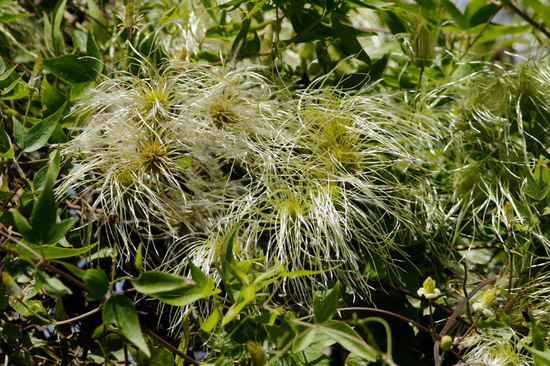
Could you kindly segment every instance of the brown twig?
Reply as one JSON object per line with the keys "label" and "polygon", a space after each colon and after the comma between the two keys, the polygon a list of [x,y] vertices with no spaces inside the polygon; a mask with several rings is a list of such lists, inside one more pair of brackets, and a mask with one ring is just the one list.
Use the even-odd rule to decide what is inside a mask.
{"label": "brown twig", "polygon": [[158,335],[148,328],[142,325],[142,329],[150,336],[155,340],[160,343],[167,348],[172,352],[177,355],[185,359],[185,360],[193,365],[200,365],[200,363],[191,357],[184,353],[167,341]]}

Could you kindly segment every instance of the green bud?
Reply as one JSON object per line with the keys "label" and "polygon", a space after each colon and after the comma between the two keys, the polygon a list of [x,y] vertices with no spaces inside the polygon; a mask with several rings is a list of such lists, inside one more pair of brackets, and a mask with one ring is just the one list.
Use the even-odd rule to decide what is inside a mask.
{"label": "green bud", "polygon": [[453,339],[451,336],[447,335],[445,335],[445,336],[441,338],[440,346],[442,350],[446,351],[450,349],[452,347],[453,343]]}

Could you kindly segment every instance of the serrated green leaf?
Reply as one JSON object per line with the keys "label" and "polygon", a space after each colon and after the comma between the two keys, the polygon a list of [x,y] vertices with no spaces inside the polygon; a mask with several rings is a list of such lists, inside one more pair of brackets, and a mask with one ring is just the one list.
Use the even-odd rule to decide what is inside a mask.
{"label": "serrated green leaf", "polygon": [[52,72],[57,77],[64,82],[74,86],[78,84],[88,83],[93,81],[97,73],[89,63],[84,58],[71,54],[43,60],[44,68]]}
{"label": "serrated green leaf", "polygon": [[83,282],[85,283],[90,290],[86,297],[88,300],[92,301],[99,300],[103,298],[107,292],[109,288],[109,279],[103,270],[97,269],[90,269],[85,271],[82,277]]}
{"label": "serrated green leaf", "polygon": [[314,299],[313,305],[314,313],[314,320],[316,324],[319,324],[331,320],[336,313],[340,296],[339,282],[338,281],[330,291],[324,298],[320,298],[319,293],[315,294]]}
{"label": "serrated green leaf", "polygon": [[[50,259],[57,259],[75,257],[88,252],[95,247],[97,243],[92,244],[85,247],[79,248],[69,248],[61,247],[53,245],[37,245],[30,243],[26,243],[26,245],[39,254],[45,258]],[[27,256],[32,257],[39,259],[31,252],[19,244],[15,249],[22,254]]]}
{"label": "serrated green leaf", "polygon": [[346,323],[335,321],[331,321],[321,324],[323,325],[318,325],[318,329],[337,342],[347,350],[363,358],[372,362],[376,362],[376,352],[373,347],[368,344]]}
{"label": "serrated green leaf", "polygon": [[141,328],[135,307],[131,300],[121,295],[117,295],[109,298],[105,301],[102,314],[103,322],[108,325],[114,324],[120,331],[120,332],[125,338],[136,346],[149,357],[152,356],[141,331]]}

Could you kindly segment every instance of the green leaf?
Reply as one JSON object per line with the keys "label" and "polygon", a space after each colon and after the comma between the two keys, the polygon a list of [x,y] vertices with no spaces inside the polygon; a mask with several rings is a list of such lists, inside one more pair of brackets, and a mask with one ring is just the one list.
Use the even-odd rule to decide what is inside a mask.
{"label": "green leaf", "polygon": [[57,124],[61,118],[65,105],[61,106],[55,113],[49,116],[30,128],[28,132],[25,132],[25,129],[17,119],[13,116],[14,133],[17,145],[25,152],[32,152],[37,150],[43,146],[47,141],[56,127]]}
{"label": "green leaf", "polygon": [[0,153],[3,154],[7,153],[11,148],[11,142],[7,133],[6,134],[5,126],[5,122],[3,121],[1,122],[0,123]]}
{"label": "green leaf", "polygon": [[214,305],[212,312],[204,322],[200,325],[201,330],[207,333],[211,333],[212,331],[218,323],[220,317],[220,313],[218,307]]}
{"label": "green leaf", "polygon": [[47,276],[47,275],[39,271],[35,272],[35,273],[42,283],[43,287],[43,290],[51,296],[72,294],[72,291],[62,283],[59,279]]}
{"label": "green leaf", "polygon": [[136,279],[132,280],[132,283],[136,290],[142,293],[150,295],[157,293],[164,293],[184,288],[197,286],[196,282],[187,278],[166,273],[158,271],[145,271]]}
{"label": "green leaf", "polygon": [[27,13],[4,13],[0,14],[0,23],[6,24],[14,20],[29,16],[31,14]]}
{"label": "green leaf", "polygon": [[105,301],[102,314],[103,322],[107,325],[115,325],[120,331],[120,332],[125,338],[136,346],[149,357],[152,355],[142,334],[140,325],[136,310],[132,301],[126,297],[121,295],[117,295],[109,298]]}
{"label": "green leaf", "polygon": [[52,72],[58,78],[66,83],[74,86],[74,85],[92,82],[96,78],[97,72],[90,64],[87,60],[76,55],[71,54],[43,60],[44,68]]}
{"label": "green leaf", "polygon": [[76,84],[74,84],[71,89],[70,96],[71,100],[77,100],[87,94],[90,89],[94,87],[94,82],[89,81],[91,82],[87,82]]}
{"label": "green leaf", "polygon": [[297,335],[294,341],[292,349],[295,354],[302,351],[315,341],[317,334],[317,327],[311,327],[302,332]]}
{"label": "green leaf", "polygon": [[473,14],[472,15],[469,20],[469,27],[473,27],[478,25],[487,23],[491,17],[495,12],[498,8],[496,4],[487,4],[479,9]]}
{"label": "green leaf", "polygon": [[247,304],[249,304],[254,298],[254,296],[247,296],[242,300],[233,304],[229,309],[224,316],[222,320],[221,325],[224,326],[227,324],[236,317],[237,317]]}
{"label": "green leaf", "polygon": [[88,31],[87,38],[86,49],[87,57],[85,60],[90,67],[95,71],[93,77],[94,81],[99,75],[102,71],[104,66],[103,61],[102,53],[98,46],[92,33],[92,32]]}
{"label": "green leaf", "polygon": [[103,298],[107,292],[109,288],[109,279],[105,273],[105,272],[99,269],[90,269],[85,271],[82,277],[83,281],[87,286],[90,290],[86,297],[88,300],[92,301],[99,300]]}
{"label": "green leaf", "polygon": [[157,271],[145,271],[136,279],[131,281],[137,291],[146,294],[170,305],[181,306],[188,305],[197,300],[217,294],[221,291],[215,288],[214,281],[210,278],[198,278],[203,283],[199,284],[195,279],[191,280],[187,278],[173,275]]}
{"label": "green leaf", "polygon": [[[545,326],[540,322],[536,321],[536,320],[531,312],[529,312],[529,316],[531,325],[530,328],[530,332],[535,350],[539,352],[550,353],[547,345],[545,341],[545,335],[542,334],[539,328],[540,327],[546,330]],[[534,366],[542,366],[549,365],[545,362],[546,358],[536,353],[533,354],[534,362]]]}
{"label": "green leaf", "polygon": [[369,361],[374,362],[376,361],[376,351],[368,344],[346,323],[335,321],[330,321],[322,324],[323,325],[318,325],[318,329],[337,342],[347,350]]}
{"label": "green leaf", "polygon": [[314,299],[313,305],[314,315],[314,320],[317,324],[325,322],[331,320],[336,313],[340,296],[339,282],[338,281],[335,285],[325,297],[321,299],[318,293],[315,294]]}
{"label": "green leaf", "polygon": [[260,10],[264,6],[267,1],[268,0],[260,0],[256,2],[255,2],[254,6],[247,15],[245,19],[251,17]]}
{"label": "green leaf", "polygon": [[45,109],[42,114],[46,117],[57,111],[70,100],[56,88],[50,84],[45,75],[44,76],[41,85],[41,91],[40,96],[42,105]]}
{"label": "green leaf", "polygon": [[259,51],[261,46],[259,38],[255,31],[252,32],[253,35],[251,40],[248,36],[251,22],[251,18],[247,18],[241,22],[241,28],[234,40],[231,50],[233,57],[236,57],[251,54]]}
{"label": "green leaf", "polygon": [[221,254],[224,259],[229,262],[234,262],[233,251],[233,246],[235,242],[237,235],[239,231],[239,225],[235,225],[232,229],[227,235],[224,240],[221,247]]}
{"label": "green leaf", "polygon": [[51,47],[50,52],[54,55],[60,55],[64,52],[65,44],[64,39],[61,28],[61,25],[64,15],[65,8],[67,0],[60,0],[57,4],[53,12],[51,23],[51,34],[45,34],[46,38],[51,37]]}
{"label": "green leaf", "polygon": [[542,366],[549,365],[550,363],[550,351],[541,351],[523,344],[524,348],[532,354],[535,361],[535,366]]}
{"label": "green leaf", "polygon": [[[79,248],[69,248],[61,247],[53,245],[35,245],[30,243],[26,243],[26,245],[36,252],[42,256],[47,259],[57,259],[75,257],[88,252],[95,247],[97,243],[92,244],[85,247]],[[16,246],[16,250],[26,256],[38,258],[24,247],[20,245]]]}
{"label": "green leaf", "polygon": [[[55,240],[51,239],[52,235],[56,237],[60,234],[56,231],[60,230],[56,227],[57,211],[57,206],[54,195],[53,190],[54,181],[58,173],[59,151],[58,150],[54,159],[50,164],[46,173],[46,177],[43,189],[33,209],[31,216],[30,221],[34,234],[39,240],[39,244],[53,244],[62,237],[65,233]],[[54,234],[53,230],[56,230]]]}
{"label": "green leaf", "polygon": [[25,217],[17,210],[13,209],[11,211],[14,222],[16,227],[18,231],[23,237],[27,241],[31,243],[39,243],[39,238],[35,234],[29,223]]}
{"label": "green leaf", "polygon": [[443,5],[447,11],[451,16],[457,26],[462,29],[466,29],[468,26],[467,20],[463,14],[456,7],[452,1],[448,0],[442,0]]}
{"label": "green leaf", "polygon": [[360,60],[369,65],[371,64],[371,59],[365,51],[357,39],[354,28],[347,24],[346,15],[339,12],[334,11],[331,15],[331,19],[333,28],[339,38],[341,42],[340,46],[345,52],[347,56],[356,56]]}
{"label": "green leaf", "polygon": [[107,42],[110,39],[111,35],[108,29],[108,22],[104,15],[102,11],[97,5],[95,0],[87,0],[88,12],[91,19],[91,29],[100,42],[103,43]]}
{"label": "green leaf", "polygon": [[534,13],[536,17],[540,17],[543,21],[546,26],[550,26],[550,6],[544,3],[539,0],[525,0],[525,4],[529,7],[534,10]]}

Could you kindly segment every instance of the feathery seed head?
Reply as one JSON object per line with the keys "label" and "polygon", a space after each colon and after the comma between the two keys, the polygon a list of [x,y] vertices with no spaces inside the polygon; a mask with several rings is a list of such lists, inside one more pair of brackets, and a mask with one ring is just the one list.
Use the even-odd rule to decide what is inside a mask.
{"label": "feathery seed head", "polygon": [[405,47],[408,54],[414,64],[421,69],[432,65],[436,56],[435,48],[436,44],[435,40],[431,32],[426,25],[426,21],[421,18],[421,16],[413,13],[403,13],[402,16],[408,28],[409,32],[405,42]]}

